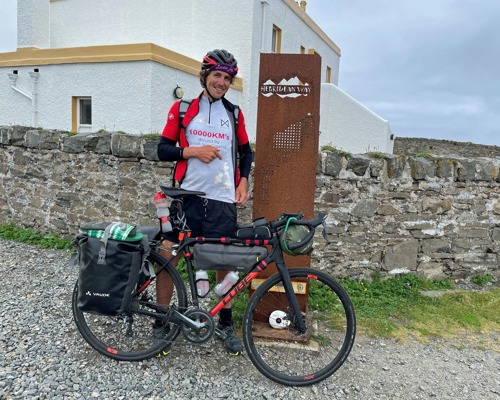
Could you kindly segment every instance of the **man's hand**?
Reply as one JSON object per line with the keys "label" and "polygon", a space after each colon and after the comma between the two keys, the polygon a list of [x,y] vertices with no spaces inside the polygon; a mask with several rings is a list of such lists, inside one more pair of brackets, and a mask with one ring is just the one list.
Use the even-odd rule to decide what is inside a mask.
{"label": "man's hand", "polygon": [[238,187],[236,188],[235,195],[235,204],[241,206],[245,205],[249,198],[248,189],[248,182],[247,178],[242,177],[240,180]]}
{"label": "man's hand", "polygon": [[221,160],[223,159],[218,148],[210,145],[204,145],[206,146],[194,147],[188,147],[184,148],[183,155],[185,159],[193,158],[197,158],[201,161],[205,163],[209,163],[217,158]]}

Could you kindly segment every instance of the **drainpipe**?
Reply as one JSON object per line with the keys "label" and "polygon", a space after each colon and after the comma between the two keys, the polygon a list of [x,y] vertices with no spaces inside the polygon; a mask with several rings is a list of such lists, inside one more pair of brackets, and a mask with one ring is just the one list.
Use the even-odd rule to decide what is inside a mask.
{"label": "drainpipe", "polygon": [[38,125],[38,108],[37,104],[38,102],[38,98],[37,83],[39,75],[38,69],[34,69],[34,71],[33,72],[29,72],[29,74],[32,80],[32,119],[33,127],[37,127]]}
{"label": "drainpipe", "polygon": [[8,73],[8,76],[11,82],[11,88],[15,90],[17,92],[21,94],[31,100],[32,100],[32,97],[18,88],[17,89],[16,83],[18,76],[17,71],[12,72],[14,73]]}
{"label": "drainpipe", "polygon": [[32,104],[32,126],[35,127],[38,125],[38,117],[37,100],[38,96],[37,87],[37,82],[39,75],[38,69],[34,69],[34,71],[28,73],[31,77],[32,83],[32,94],[30,95],[26,93],[20,89],[16,86],[18,75],[17,70],[14,70],[13,73],[8,73],[8,76],[11,83],[11,88],[17,92],[31,100]]}
{"label": "drainpipe", "polygon": [[267,19],[266,14],[267,6],[270,4],[268,0],[261,0],[262,10],[262,22],[261,41],[261,53],[265,52],[264,51],[265,35],[266,25],[266,21]]}

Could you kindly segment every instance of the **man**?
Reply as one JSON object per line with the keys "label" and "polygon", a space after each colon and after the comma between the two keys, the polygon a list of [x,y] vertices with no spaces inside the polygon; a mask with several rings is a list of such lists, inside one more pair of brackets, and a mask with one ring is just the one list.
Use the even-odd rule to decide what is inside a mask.
{"label": "man", "polygon": [[[237,217],[236,205],[245,205],[248,199],[248,180],[253,156],[245,126],[242,110],[234,111],[237,107],[224,98],[238,71],[237,62],[232,54],[224,50],[217,49],[206,53],[201,65],[200,80],[203,91],[197,98],[192,101],[182,117],[180,111],[180,101],[176,102],[170,109],[158,148],[159,159],[163,161],[177,161],[173,178],[179,182],[182,189],[206,192],[204,197],[193,196],[186,199],[183,206],[192,236],[219,237],[235,236]],[[229,303],[220,311],[218,327],[226,332],[227,337],[223,342],[230,355],[240,355],[244,347],[233,329],[231,304]],[[168,288],[171,284],[166,275],[160,273],[157,278],[158,299],[160,303],[169,303]],[[175,242],[175,236],[165,238],[164,246],[168,248]],[[219,283],[228,271],[217,271],[216,279]]]}

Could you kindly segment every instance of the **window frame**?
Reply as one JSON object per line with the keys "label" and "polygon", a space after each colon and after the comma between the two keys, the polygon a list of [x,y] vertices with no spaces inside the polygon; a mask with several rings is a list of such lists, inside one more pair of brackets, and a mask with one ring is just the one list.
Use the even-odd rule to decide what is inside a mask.
{"label": "window frame", "polygon": [[273,24],[272,33],[271,53],[281,53],[282,33],[282,29],[277,26]]}
{"label": "window frame", "polygon": [[[92,96],[72,96],[72,131],[77,133],[84,132],[90,132],[92,129]],[[89,105],[90,109],[90,123],[81,123],[83,117],[82,110],[82,100],[91,100]]]}

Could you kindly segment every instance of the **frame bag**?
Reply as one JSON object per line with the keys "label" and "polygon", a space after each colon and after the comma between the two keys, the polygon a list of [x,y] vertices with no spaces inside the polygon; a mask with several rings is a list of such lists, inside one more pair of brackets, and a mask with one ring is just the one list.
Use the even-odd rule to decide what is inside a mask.
{"label": "frame bag", "polygon": [[83,225],[81,226],[82,233],[77,236],[76,241],[79,265],[78,292],[77,305],[80,310],[108,315],[117,315],[125,312],[131,302],[139,281],[143,264],[149,253],[149,247],[147,236],[135,231],[133,226],[121,223],[100,223]]}
{"label": "frame bag", "polygon": [[196,244],[193,249],[193,254],[197,269],[212,270],[229,270],[249,272],[255,264],[263,259],[267,256],[267,248],[263,246],[244,246],[206,243],[204,244]]}

